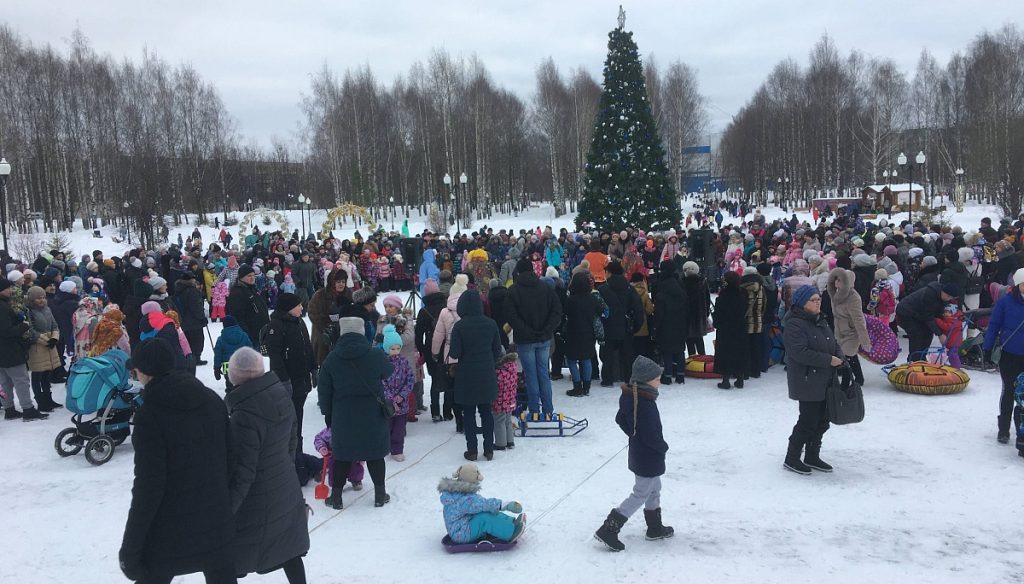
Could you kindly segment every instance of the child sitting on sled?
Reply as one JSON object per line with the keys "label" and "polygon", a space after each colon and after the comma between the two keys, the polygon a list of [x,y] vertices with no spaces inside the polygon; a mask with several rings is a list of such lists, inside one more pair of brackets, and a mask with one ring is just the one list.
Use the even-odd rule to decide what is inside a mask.
{"label": "child sitting on sled", "polygon": [[[478,494],[483,477],[476,464],[469,463],[461,465],[452,476],[442,478],[438,486],[446,528],[453,543],[460,544],[472,543],[482,539],[495,539],[507,542],[516,541],[521,535],[525,527],[525,516],[522,512],[522,505],[515,501],[504,503],[499,499],[485,498]],[[501,511],[516,514],[515,518]]]}

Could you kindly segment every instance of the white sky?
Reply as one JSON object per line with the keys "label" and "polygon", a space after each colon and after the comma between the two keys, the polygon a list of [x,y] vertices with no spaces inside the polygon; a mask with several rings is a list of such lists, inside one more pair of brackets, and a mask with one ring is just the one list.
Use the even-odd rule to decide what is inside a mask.
{"label": "white sky", "polygon": [[[347,68],[368,63],[383,83],[405,74],[414,61],[426,61],[433,47],[443,47],[455,55],[478,54],[496,82],[529,100],[533,93],[535,67],[551,55],[564,73],[582,65],[600,81],[608,33],[614,26],[620,0],[385,0],[373,2],[346,0],[179,0],[171,3],[152,0],[5,0],[0,19],[35,44],[50,43],[63,50],[73,29],[78,24],[98,52],[138,60],[145,46],[172,64],[191,61],[204,78],[216,85],[242,133],[267,146],[272,135],[295,139],[301,116],[298,104],[312,74],[326,63],[339,74]],[[702,92],[708,97],[712,131],[721,131],[778,62],[790,55],[803,65],[811,46],[826,32],[832,36],[843,56],[855,48],[869,55],[893,57],[905,72],[912,72],[922,49],[927,47],[942,65],[953,51],[964,50],[980,31],[1023,20],[1023,0],[648,0],[626,2],[627,29],[633,31],[643,58],[653,53],[662,67],[679,58],[697,69]]]}

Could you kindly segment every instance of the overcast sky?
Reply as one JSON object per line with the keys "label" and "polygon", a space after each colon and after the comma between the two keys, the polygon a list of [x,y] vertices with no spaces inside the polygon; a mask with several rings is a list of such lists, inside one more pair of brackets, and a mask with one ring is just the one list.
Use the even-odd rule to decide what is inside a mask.
{"label": "overcast sky", "polygon": [[[171,3],[152,0],[5,0],[0,18],[37,45],[49,43],[63,51],[74,28],[79,25],[98,52],[138,60],[145,46],[171,63],[187,61],[218,88],[231,114],[238,119],[241,132],[267,146],[272,135],[295,139],[301,116],[298,103],[309,82],[309,75],[326,63],[337,72],[368,63],[381,81],[389,82],[416,61],[425,61],[433,47],[443,47],[455,55],[478,54],[496,82],[529,100],[533,94],[535,68],[541,60],[551,55],[564,73],[582,65],[600,81],[609,30],[615,26],[619,0],[377,0],[291,0],[267,1],[179,0]],[[803,65],[812,46],[825,32],[832,36],[843,55],[856,48],[869,55],[892,57],[906,72],[912,72],[921,50],[926,46],[943,65],[952,52],[965,49],[980,31],[1023,20],[1023,0],[674,0],[626,1],[626,28],[633,31],[643,57],[653,54],[662,67],[679,58],[697,69],[702,92],[708,98],[712,130],[721,131],[780,59],[791,56]]]}

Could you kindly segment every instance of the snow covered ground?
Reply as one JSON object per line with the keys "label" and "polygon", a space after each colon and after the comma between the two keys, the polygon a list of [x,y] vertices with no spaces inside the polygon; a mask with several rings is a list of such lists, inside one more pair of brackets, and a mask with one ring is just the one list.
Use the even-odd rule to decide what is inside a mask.
{"label": "snow covered ground", "polygon": [[[779,365],[741,390],[722,391],[709,379],[665,387],[659,399],[669,450],[662,499],[666,523],[676,528],[675,539],[645,542],[642,514],[634,517],[622,531],[625,553],[611,554],[591,537],[609,510],[629,493],[633,478],[626,468],[626,438],[613,422],[620,390],[594,387],[589,398],[566,398],[569,381],[553,382],[557,410],[590,420],[590,428],[573,438],[517,438],[515,451],[498,452],[493,462],[482,461],[483,495],[522,501],[528,515],[528,529],[518,548],[506,553],[446,555],[439,544],[444,532],[436,484],[461,464],[465,442],[450,423],[433,425],[427,417],[409,426],[405,463],[387,462],[390,504],[377,510],[372,504],[372,489],[346,493],[346,509],[338,513],[313,500],[313,484],[303,489],[316,514],[310,518],[311,548],[306,563],[310,582],[449,582],[530,580],[541,583],[642,582],[1021,582],[1024,533],[1015,494],[1024,492],[1024,462],[1010,446],[996,444],[995,429],[999,384],[997,375],[973,372],[967,391],[954,396],[926,397],[895,392],[877,366],[865,364],[867,419],[859,425],[832,428],[825,436],[823,454],[837,472],[804,477],[782,470],[781,463],[797,408],[787,397],[784,371]],[[6,498],[0,520],[6,533],[0,582],[105,584],[122,580],[116,559],[130,498],[133,453],[130,444],[120,446],[109,464],[92,468],[81,455],[61,460],[53,449],[53,439],[70,417],[61,409],[48,420],[34,423],[0,422],[0,490]],[[497,227],[563,226],[539,207],[523,217],[490,222]],[[312,395],[305,408],[306,452],[323,424]],[[119,251],[111,242],[75,233],[75,252]],[[208,366],[198,373],[207,386],[222,390]],[[285,582],[279,574],[247,577],[246,582]],[[175,582],[202,582],[201,576],[188,576]],[[215,340],[221,325],[209,326]],[[213,361],[209,345],[203,358]]]}

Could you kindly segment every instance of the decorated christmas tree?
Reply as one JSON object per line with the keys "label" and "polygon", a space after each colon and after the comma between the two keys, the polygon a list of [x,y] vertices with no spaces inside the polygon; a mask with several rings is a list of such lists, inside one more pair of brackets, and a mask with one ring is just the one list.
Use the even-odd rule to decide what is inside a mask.
{"label": "decorated christmas tree", "polygon": [[667,229],[681,223],[681,213],[664,159],[664,154],[647,97],[643,71],[636,43],[632,40],[632,33],[624,30],[625,15],[620,6],[619,26],[609,33],[608,54],[604,69],[604,82],[592,140],[585,170],[586,177],[577,219],[578,227],[588,222],[599,229],[617,230],[630,226],[645,229]]}

